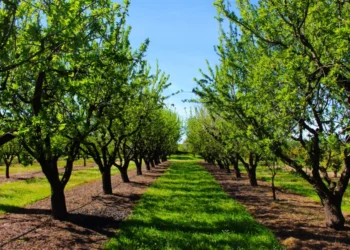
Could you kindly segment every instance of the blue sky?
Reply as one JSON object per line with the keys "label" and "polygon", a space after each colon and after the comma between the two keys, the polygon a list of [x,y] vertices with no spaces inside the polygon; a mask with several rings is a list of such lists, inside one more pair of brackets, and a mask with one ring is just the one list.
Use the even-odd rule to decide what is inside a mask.
{"label": "blue sky", "polygon": [[182,89],[184,92],[170,98],[168,102],[174,104],[178,113],[184,118],[186,117],[185,108],[187,106],[187,114],[191,104],[182,102],[183,99],[187,99],[196,97],[190,93],[196,84],[193,80],[195,77],[200,78],[199,69],[206,69],[206,59],[215,64],[218,60],[213,47],[217,44],[219,33],[219,28],[216,18],[216,10],[212,0],[132,0],[129,12],[128,23],[132,26],[131,41],[134,48],[140,44],[148,37],[151,43],[147,54],[147,58],[151,65],[155,65],[158,58],[160,68],[170,75],[170,81],[173,85],[169,89],[166,94],[172,93]]}

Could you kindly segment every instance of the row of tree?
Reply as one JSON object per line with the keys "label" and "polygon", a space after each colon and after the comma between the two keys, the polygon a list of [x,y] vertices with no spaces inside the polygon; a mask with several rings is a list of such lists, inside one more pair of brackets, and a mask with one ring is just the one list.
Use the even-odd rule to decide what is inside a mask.
{"label": "row of tree", "polygon": [[[258,164],[262,159],[275,161],[276,159],[293,168],[297,174],[311,184],[320,198],[325,211],[327,226],[337,229],[344,228],[344,217],[341,210],[342,199],[348,186],[350,175],[350,138],[349,134],[350,76],[350,48],[349,44],[350,30],[350,3],[346,1],[306,0],[307,1],[264,0],[255,5],[246,0],[235,2],[240,14],[231,11],[229,1],[217,0],[216,4],[221,30],[221,35],[216,50],[221,62],[215,67],[208,66],[208,74],[203,74],[203,79],[197,80],[198,86],[194,91],[198,96],[197,102],[201,103],[205,108],[197,111],[188,121],[188,141],[194,150],[201,153],[205,159],[211,162],[216,161],[220,166],[228,168],[229,163],[237,166],[239,160],[246,169],[252,185],[257,185],[255,171]],[[339,178],[329,178],[327,169],[331,166],[343,169]]]}
{"label": "row of tree", "polygon": [[[119,4],[109,0],[64,0],[34,0],[28,1],[1,1],[0,8],[0,118],[1,128],[0,144],[4,146],[12,140],[16,139],[29,155],[37,161],[51,186],[51,205],[54,218],[64,219],[67,215],[64,191],[72,173],[73,163],[78,154],[90,155],[98,166],[102,176],[104,194],[112,194],[111,175],[111,167],[115,166],[120,170],[123,180],[129,181],[127,171],[130,161],[135,161],[139,175],[141,171],[142,160],[148,166],[157,164],[175,149],[180,135],[180,121],[176,114],[165,106],[163,92],[169,85],[168,76],[159,70],[158,64],[152,75],[150,66],[144,58],[149,43],[147,39],[137,50],[130,46],[129,36],[131,29],[126,23],[128,13],[129,1]],[[59,175],[57,161],[64,156],[66,163],[63,175]]]}

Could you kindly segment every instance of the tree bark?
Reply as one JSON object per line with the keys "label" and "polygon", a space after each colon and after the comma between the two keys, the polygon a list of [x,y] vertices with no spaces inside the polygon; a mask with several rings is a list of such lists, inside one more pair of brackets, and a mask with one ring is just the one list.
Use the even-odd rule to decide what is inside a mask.
{"label": "tree bark", "polygon": [[68,213],[67,211],[65,197],[64,193],[64,189],[61,184],[59,180],[57,180],[56,183],[50,183],[51,187],[51,204],[52,214],[53,218],[59,220],[63,220],[67,217]]}
{"label": "tree bark", "polygon": [[105,167],[103,172],[102,175],[102,182],[103,190],[104,194],[112,194],[112,190],[111,175],[111,167]]}
{"label": "tree bark", "polygon": [[127,171],[127,169],[123,167],[119,168],[123,182],[126,183],[130,182]]}
{"label": "tree bark", "polygon": [[272,177],[271,180],[271,186],[272,188],[273,200],[277,201],[275,200],[277,200],[276,195],[276,190],[274,181],[275,179],[276,173],[273,173],[271,177]]}
{"label": "tree bark", "polygon": [[6,161],[5,163],[6,167],[6,177],[7,179],[10,178],[9,172],[10,164],[9,165]]}
{"label": "tree bark", "polygon": [[344,229],[345,218],[344,217],[341,210],[341,198],[333,196],[334,197],[329,197],[325,198],[322,200],[324,208],[325,215],[326,221],[326,226],[332,228],[336,230],[339,230]]}
{"label": "tree bark", "polygon": [[248,170],[249,181],[250,181],[251,186],[258,186],[257,180],[256,177],[256,168],[254,167],[250,167]]}
{"label": "tree bark", "polygon": [[149,161],[151,162],[151,167],[154,168],[156,167],[155,161],[153,160]]}
{"label": "tree bark", "polygon": [[150,165],[150,161],[149,161],[145,159],[145,162],[147,171],[150,171],[151,169]]}
{"label": "tree bark", "polygon": [[241,178],[241,173],[239,167],[239,163],[237,158],[235,158],[231,160],[231,162],[233,165],[233,167],[235,172],[236,178]]}
{"label": "tree bark", "polygon": [[86,157],[83,157],[83,163],[84,161],[83,166],[86,167]]}
{"label": "tree bark", "polygon": [[225,169],[224,165],[221,160],[217,160],[217,162],[219,166],[220,169]]}
{"label": "tree bark", "polygon": [[138,177],[140,175],[142,175],[142,159],[141,161],[137,161],[136,163],[137,173]]}

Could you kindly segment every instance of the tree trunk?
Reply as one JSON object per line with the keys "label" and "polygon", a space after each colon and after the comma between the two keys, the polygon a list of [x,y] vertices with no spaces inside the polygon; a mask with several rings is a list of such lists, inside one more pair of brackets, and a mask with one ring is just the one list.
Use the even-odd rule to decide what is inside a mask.
{"label": "tree trunk", "polygon": [[138,177],[140,175],[142,175],[142,159],[140,162],[136,162],[137,173]]}
{"label": "tree trunk", "polygon": [[145,162],[147,171],[150,171],[151,170],[150,165],[150,161],[149,161],[145,159]]}
{"label": "tree trunk", "polygon": [[241,172],[240,172],[238,159],[233,159],[232,162],[233,166],[236,176],[236,178],[241,178]]}
{"label": "tree trunk", "polygon": [[334,177],[337,178],[337,171],[334,171]]}
{"label": "tree trunk", "polygon": [[84,161],[83,165],[85,168],[87,164],[86,163],[86,157],[83,157],[83,163]]}
{"label": "tree trunk", "polygon": [[276,190],[274,182],[275,178],[275,174],[276,176],[275,172],[274,174],[272,174],[271,182],[272,188],[273,200],[277,201],[275,200],[277,200],[276,195]]}
{"label": "tree trunk", "polygon": [[21,159],[20,154],[17,155],[18,163],[21,164]]}
{"label": "tree trunk", "polygon": [[7,179],[10,178],[9,172],[10,164],[9,165],[6,161],[5,163],[6,167],[6,177]]}
{"label": "tree trunk", "polygon": [[327,198],[322,200],[323,202],[324,209],[326,221],[326,226],[334,229],[339,230],[344,229],[345,218],[344,217],[341,210],[341,198],[332,196],[331,198],[327,197]]}
{"label": "tree trunk", "polygon": [[258,186],[258,185],[256,177],[256,168],[252,167],[251,166],[248,170],[249,181],[250,181],[251,186]]}
{"label": "tree trunk", "polygon": [[67,217],[68,213],[67,211],[65,197],[64,193],[64,189],[61,184],[59,180],[58,179],[54,185],[50,183],[51,187],[51,204],[52,214],[53,218],[59,220],[63,220]]}
{"label": "tree trunk", "polygon": [[109,167],[105,167],[103,172],[102,175],[102,182],[103,190],[104,194],[112,194],[112,190],[111,175],[111,168]]}
{"label": "tree trunk", "polygon": [[127,171],[127,169],[123,167],[121,168],[119,168],[123,182],[126,183],[130,182]]}
{"label": "tree trunk", "polygon": [[155,168],[156,166],[155,161],[153,160],[150,161],[151,163],[152,168]]}
{"label": "tree trunk", "polygon": [[225,168],[221,160],[217,160],[217,164],[218,163],[220,169],[225,169]]}

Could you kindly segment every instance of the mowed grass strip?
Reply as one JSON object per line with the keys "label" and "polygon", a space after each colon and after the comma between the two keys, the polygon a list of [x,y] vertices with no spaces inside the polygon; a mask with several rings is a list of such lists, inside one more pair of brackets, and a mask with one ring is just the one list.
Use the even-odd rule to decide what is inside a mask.
{"label": "mowed grass strip", "polygon": [[105,249],[187,249],[280,249],[281,247],[272,232],[256,222],[243,206],[228,197],[212,176],[197,163],[193,162],[174,162],[164,175],[159,178],[145,193],[131,216],[121,224],[121,228],[114,237],[105,245]]}
{"label": "mowed grass strip", "polygon": [[[33,178],[27,180],[1,184],[0,187],[0,215],[6,212],[10,212],[18,208],[21,208],[36,201],[43,199],[51,195],[50,186],[46,178]],[[101,175],[98,168],[94,167],[95,168],[89,168],[85,170],[74,171],[65,189],[68,190],[79,185],[101,179]],[[113,166],[112,171],[112,175],[119,174],[119,170]],[[129,169],[130,170],[135,168],[135,164],[131,163]],[[102,192],[102,185],[101,190]]]}
{"label": "mowed grass strip", "polygon": [[[320,202],[319,198],[311,184],[306,181],[296,174],[285,170],[279,169],[277,174],[275,178],[275,185],[284,189],[303,196],[308,197],[315,201]],[[271,183],[271,174],[269,170],[266,166],[259,166],[257,169],[257,178],[267,182]],[[342,205],[342,211],[347,212],[345,213],[350,213],[350,188],[348,188],[344,195]],[[246,173],[242,166],[242,172]]]}

